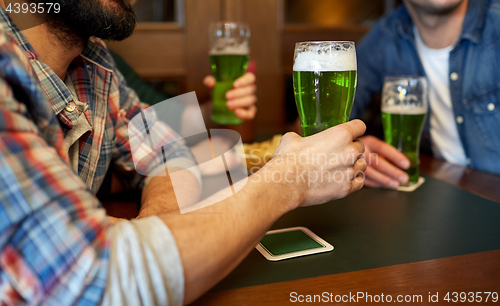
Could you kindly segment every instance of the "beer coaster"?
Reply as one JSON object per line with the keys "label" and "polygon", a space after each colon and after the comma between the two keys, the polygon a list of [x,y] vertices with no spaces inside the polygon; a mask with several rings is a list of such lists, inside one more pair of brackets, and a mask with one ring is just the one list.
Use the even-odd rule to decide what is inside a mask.
{"label": "beer coaster", "polygon": [[277,261],[297,257],[332,251],[334,247],[305,227],[295,227],[291,228],[268,231],[255,248],[269,261]]}
{"label": "beer coaster", "polygon": [[413,184],[409,186],[401,186],[396,189],[399,191],[408,192],[412,192],[415,190],[425,182],[425,178],[421,177],[420,176],[417,182],[418,183]]}

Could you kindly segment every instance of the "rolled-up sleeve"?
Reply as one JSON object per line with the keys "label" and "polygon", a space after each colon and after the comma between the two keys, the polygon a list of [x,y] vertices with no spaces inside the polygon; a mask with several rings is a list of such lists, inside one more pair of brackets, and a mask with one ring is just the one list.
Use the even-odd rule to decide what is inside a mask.
{"label": "rolled-up sleeve", "polygon": [[174,239],[171,233],[164,223],[156,215],[144,219],[120,222],[113,227],[110,232],[111,239],[109,273],[108,281],[103,300],[103,305],[182,305],[184,290],[184,280],[181,259]]}

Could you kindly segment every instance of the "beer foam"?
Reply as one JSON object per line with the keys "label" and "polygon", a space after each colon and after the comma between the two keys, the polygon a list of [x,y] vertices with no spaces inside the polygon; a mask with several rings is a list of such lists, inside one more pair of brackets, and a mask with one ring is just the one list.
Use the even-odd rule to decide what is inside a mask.
{"label": "beer foam", "polygon": [[427,113],[426,108],[413,106],[413,105],[390,105],[386,106],[382,106],[381,111],[384,113],[394,114],[411,115],[416,115],[425,114]]}
{"label": "beer foam", "polygon": [[221,38],[220,42],[216,42],[212,48],[209,52],[209,55],[225,54],[238,55],[248,55],[249,53],[249,48],[248,43],[244,42],[242,43],[238,43],[234,41],[232,41],[222,40]]}
{"label": "beer foam", "polygon": [[357,69],[356,56],[355,50],[344,50],[336,51],[330,50],[324,53],[319,47],[297,53],[292,71],[354,71]]}

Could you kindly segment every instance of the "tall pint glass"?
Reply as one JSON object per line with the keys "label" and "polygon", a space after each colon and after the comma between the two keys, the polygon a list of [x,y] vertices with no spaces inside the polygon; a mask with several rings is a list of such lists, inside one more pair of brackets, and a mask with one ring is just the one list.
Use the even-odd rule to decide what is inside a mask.
{"label": "tall pint glass", "polygon": [[422,130],[428,110],[427,89],[427,81],[425,77],[403,77],[386,77],[384,84],[381,105],[382,118],[385,140],[391,145],[407,156],[410,161],[410,168],[406,171],[410,178],[409,185],[418,182],[419,174],[419,150]]}
{"label": "tall pint glass", "polygon": [[215,23],[211,23],[209,29],[210,48],[209,53],[211,66],[216,82],[213,92],[213,102],[212,121],[219,124],[228,125],[240,125],[242,121],[235,116],[234,112],[228,109],[226,105],[226,92],[232,88],[234,81],[245,73],[249,60],[249,45],[250,31],[248,26],[242,23],[226,22],[219,22]]}
{"label": "tall pint glass", "polygon": [[293,79],[295,98],[302,130],[302,136],[309,136],[336,125],[348,121],[352,109],[357,81],[357,67],[355,46],[354,42],[322,41],[324,42],[300,42],[295,45],[293,72]]}

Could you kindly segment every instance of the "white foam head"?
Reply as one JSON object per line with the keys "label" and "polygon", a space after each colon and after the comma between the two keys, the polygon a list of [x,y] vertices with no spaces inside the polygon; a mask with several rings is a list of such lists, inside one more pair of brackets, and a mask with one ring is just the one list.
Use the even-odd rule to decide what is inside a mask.
{"label": "white foam head", "polygon": [[296,49],[293,71],[353,71],[357,70],[356,54],[354,45],[350,43],[339,43],[333,42],[329,44],[323,44],[303,43],[307,45],[300,49]]}
{"label": "white foam head", "polygon": [[230,38],[221,38],[213,44],[212,48],[209,52],[210,55],[224,54],[237,55],[249,55],[249,45],[247,41],[239,42],[237,40]]}
{"label": "white foam head", "polygon": [[384,113],[395,114],[412,115],[416,115],[423,114],[427,113],[427,109],[424,107],[413,105],[404,105],[400,104],[396,105],[391,105],[383,104],[380,110]]}

